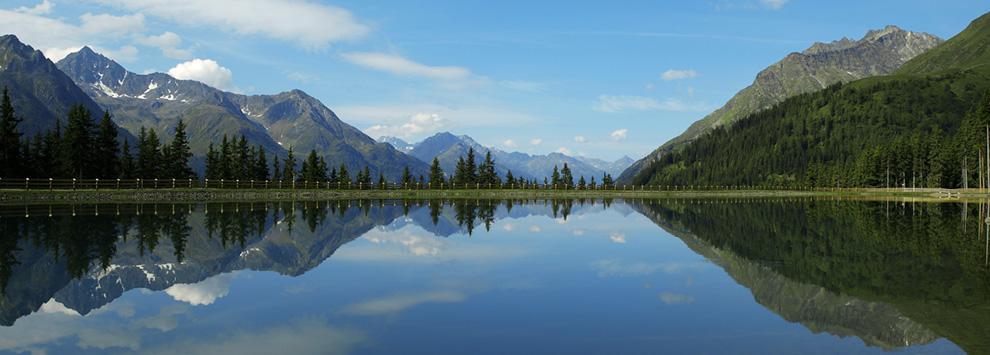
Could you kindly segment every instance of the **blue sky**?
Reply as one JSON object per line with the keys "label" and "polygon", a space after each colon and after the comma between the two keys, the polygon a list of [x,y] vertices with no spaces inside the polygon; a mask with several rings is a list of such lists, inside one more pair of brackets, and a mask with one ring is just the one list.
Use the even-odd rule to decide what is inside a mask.
{"label": "blue sky", "polygon": [[859,39],[869,30],[890,24],[949,38],[990,8],[987,1],[883,1],[734,0],[688,1],[527,1],[433,0],[411,1],[198,0],[3,1],[0,11],[0,33],[12,33],[55,59],[88,44],[135,72],[161,71],[245,94],[269,94],[299,88],[321,100],[344,120],[374,137],[391,134],[414,142],[441,130],[470,135],[486,146],[532,153],[559,151],[608,159],[627,155],[637,159],[719,106],[752,81],[757,72],[791,52],[803,50],[816,41],[826,42],[844,37]]}

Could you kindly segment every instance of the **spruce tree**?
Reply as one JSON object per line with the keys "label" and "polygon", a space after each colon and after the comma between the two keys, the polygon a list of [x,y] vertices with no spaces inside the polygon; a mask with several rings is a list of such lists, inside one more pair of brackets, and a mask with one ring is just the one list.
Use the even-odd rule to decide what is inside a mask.
{"label": "spruce tree", "polygon": [[19,171],[21,167],[19,146],[20,144],[20,134],[18,133],[17,126],[22,120],[15,116],[15,112],[9,96],[8,89],[4,86],[2,97],[0,100],[0,177],[10,177],[23,175]]}
{"label": "spruce tree", "polygon": [[145,179],[159,178],[160,158],[160,143],[157,134],[154,129],[145,129],[143,126],[139,134],[137,165],[137,170],[138,178]]}
{"label": "spruce tree", "polygon": [[386,181],[383,173],[380,173],[379,176],[378,182],[377,184],[379,189],[386,189],[387,187],[387,183]]}
{"label": "spruce tree", "polygon": [[372,183],[372,174],[369,167],[367,166],[366,165],[363,172],[364,178],[361,182],[364,186],[368,186],[370,187]]}
{"label": "spruce tree", "polygon": [[551,182],[554,186],[555,187],[561,183],[561,176],[557,166],[555,164],[551,177]]}
{"label": "spruce tree", "polygon": [[586,187],[586,181],[583,175],[581,176],[580,176],[577,187],[579,188],[577,189],[585,189]]}
{"label": "spruce tree", "polygon": [[567,188],[574,186],[574,180],[570,169],[567,163],[565,163],[561,171],[561,179],[560,184]]}
{"label": "spruce tree", "polygon": [[345,164],[341,163],[338,170],[338,182],[342,188],[348,188],[351,182],[352,182],[351,177],[349,173]]}
{"label": "spruce tree", "polygon": [[245,136],[241,135],[236,146],[236,174],[235,179],[246,180],[250,180],[252,177],[252,171],[251,169],[254,158],[251,150]]}
{"label": "spruce tree", "polygon": [[496,172],[495,167],[495,162],[489,150],[486,154],[485,158],[479,167],[479,177],[478,182],[485,186],[496,186],[500,183],[499,178]]}
{"label": "spruce tree", "polygon": [[445,179],[443,171],[437,158],[434,158],[430,168],[430,173],[429,178],[431,188],[439,188],[443,184]]}
{"label": "spruce tree", "polygon": [[131,152],[130,146],[129,142],[125,140],[123,144],[120,161],[120,172],[119,177],[123,179],[135,179],[135,170],[136,170],[134,158]]}
{"label": "spruce tree", "polygon": [[510,187],[516,183],[516,180],[511,170],[508,170],[506,174],[506,179],[505,183],[510,186]]}
{"label": "spruce tree", "polygon": [[403,184],[403,187],[407,187],[412,185],[414,182],[413,183],[413,178],[407,165],[406,167],[404,167],[401,179],[401,183]]}
{"label": "spruce tree", "polygon": [[459,157],[455,167],[455,171],[451,183],[455,185],[455,187],[463,187],[462,185],[466,184],[468,174],[466,170],[466,163],[463,157]]}
{"label": "spruce tree", "polygon": [[170,170],[167,174],[167,178],[172,178],[184,180],[194,178],[195,174],[189,166],[189,160],[192,156],[191,150],[185,130],[187,125],[180,119],[176,125],[173,139],[168,150],[169,155],[165,157],[166,163]]}
{"label": "spruce tree", "polygon": [[589,188],[592,189],[596,189],[597,185],[596,181],[594,176],[592,176],[589,184]]}
{"label": "spruce tree", "polygon": [[208,147],[205,164],[205,171],[204,175],[205,179],[218,180],[219,162],[219,154],[214,148],[214,144],[211,142]]}
{"label": "spruce tree", "polygon": [[113,122],[109,111],[105,111],[99,124],[94,153],[98,176],[104,178],[116,178],[119,174],[119,163],[118,152],[117,129]]}
{"label": "spruce tree", "polygon": [[228,139],[227,135],[224,135],[221,142],[218,162],[219,164],[218,175],[217,179],[232,179],[233,152],[231,144]]}
{"label": "spruce tree", "polygon": [[256,158],[253,165],[253,180],[264,181],[269,179],[269,173],[267,159],[267,154],[262,146],[258,145],[256,148],[256,152],[254,155]]}
{"label": "spruce tree", "polygon": [[287,181],[294,181],[296,178],[296,159],[294,155],[293,148],[290,146],[287,153],[287,157],[285,158],[284,163],[283,169],[282,178]]}
{"label": "spruce tree", "polygon": [[79,178],[91,178],[94,172],[93,150],[94,152],[93,136],[94,132],[93,121],[89,111],[83,105],[76,105],[69,110],[68,119],[68,126],[64,135],[62,145],[65,170],[69,175],[66,177]]}
{"label": "spruce tree", "polygon": [[469,148],[469,150],[465,159],[465,179],[464,183],[469,184],[474,184],[478,182],[478,174],[476,160],[475,156],[475,152],[473,148]]}
{"label": "spruce tree", "polygon": [[272,160],[272,173],[271,177],[273,181],[277,181],[282,179],[281,173],[282,175],[282,173],[279,162],[279,158],[277,154],[273,153]]}

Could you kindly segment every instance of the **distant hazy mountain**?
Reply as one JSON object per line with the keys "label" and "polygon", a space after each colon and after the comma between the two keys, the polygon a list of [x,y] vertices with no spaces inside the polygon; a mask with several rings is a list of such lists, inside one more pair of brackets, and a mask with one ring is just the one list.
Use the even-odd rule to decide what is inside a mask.
{"label": "distant hazy mountain", "polygon": [[503,177],[510,169],[514,176],[529,179],[536,179],[540,180],[551,175],[554,167],[562,168],[565,162],[572,171],[572,175],[577,179],[583,175],[589,182],[593,175],[599,181],[605,172],[615,173],[620,172],[632,163],[631,159],[624,157],[614,162],[606,162],[598,159],[579,157],[573,157],[559,153],[552,153],[545,155],[532,155],[516,152],[508,152],[483,146],[467,135],[457,136],[448,132],[441,132],[413,145],[408,154],[424,162],[431,163],[434,157],[438,158],[441,166],[448,174],[453,172],[457,161],[460,157],[465,156],[470,148],[475,148],[477,160],[482,160],[487,152],[491,152],[496,162],[497,172]]}
{"label": "distant hazy mountain", "polygon": [[409,153],[414,147],[414,145],[409,143],[402,139],[397,137],[383,136],[378,139],[379,142],[386,143],[390,144],[394,148],[404,153]]}
{"label": "distant hazy mountain", "polygon": [[696,138],[718,126],[730,124],[796,95],[817,91],[835,83],[852,81],[868,77],[893,73],[904,63],[943,42],[940,38],[926,33],[906,31],[894,26],[888,26],[884,29],[870,31],[861,39],[856,41],[845,38],[829,43],[816,43],[804,51],[792,53],[759,73],[753,83],[739,92],[722,107],[690,126],[685,132],[665,143],[646,157],[636,162],[620,175],[619,182],[628,182],[640,171],[654,160]]}
{"label": "distant hazy mountain", "polygon": [[[53,127],[56,119],[66,122],[68,109],[73,105],[81,104],[91,111],[96,121],[101,117],[103,109],[95,102],[68,77],[40,52],[21,42],[13,35],[0,36],[0,90],[4,87],[8,89],[16,115],[24,119],[18,128],[28,136],[43,132]],[[123,131],[124,138],[134,138]]]}
{"label": "distant hazy mountain", "polygon": [[196,81],[179,80],[162,73],[143,75],[130,72],[115,62],[86,47],[58,62],[58,67],[72,78],[87,94],[114,114],[115,121],[133,133],[143,127],[151,127],[169,136],[180,118],[187,123],[193,154],[204,156],[210,142],[219,143],[223,135],[234,136],[244,135],[253,144],[261,144],[268,151],[283,155],[290,146],[300,157],[314,149],[326,158],[330,165],[347,164],[353,171],[370,165],[374,174],[381,170],[392,179],[401,175],[403,167],[408,166],[417,174],[426,174],[426,165],[384,144],[378,143],[357,129],[343,122],[318,100],[299,90],[294,90],[274,95],[242,95],[219,90]]}

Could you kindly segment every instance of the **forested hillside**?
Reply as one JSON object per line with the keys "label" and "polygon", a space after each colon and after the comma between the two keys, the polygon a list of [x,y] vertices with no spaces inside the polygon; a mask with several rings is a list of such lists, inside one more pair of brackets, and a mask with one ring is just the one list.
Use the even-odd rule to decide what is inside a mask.
{"label": "forested hillside", "polygon": [[634,178],[634,184],[837,186],[907,186],[958,187],[963,184],[963,166],[967,166],[969,186],[976,186],[984,147],[986,125],[990,123],[990,99],[986,94],[990,87],[987,46],[990,35],[990,15],[983,15],[957,36],[909,62],[894,75],[864,79],[845,85],[835,85],[821,91],[791,98],[769,109],[751,115],[729,128],[720,127],[701,137],[680,151],[664,156]]}

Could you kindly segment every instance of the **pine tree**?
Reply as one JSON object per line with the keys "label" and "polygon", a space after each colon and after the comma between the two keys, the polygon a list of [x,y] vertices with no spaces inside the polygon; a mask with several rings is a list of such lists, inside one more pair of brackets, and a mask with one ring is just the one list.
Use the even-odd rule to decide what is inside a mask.
{"label": "pine tree", "polygon": [[561,183],[561,176],[557,166],[555,164],[551,177],[551,182],[554,186],[555,187]]}
{"label": "pine tree", "polygon": [[63,178],[70,175],[65,169],[68,164],[64,163],[65,159],[65,149],[62,148],[63,139],[60,119],[56,119],[54,129],[47,133],[45,139],[45,154],[50,160],[46,162],[49,173],[49,177]]}
{"label": "pine tree", "polygon": [[401,183],[403,184],[403,187],[407,187],[411,186],[414,182],[413,183],[413,178],[407,165],[406,167],[404,167],[401,179]]}
{"label": "pine tree", "polygon": [[363,174],[363,178],[358,182],[360,182],[362,186],[366,186],[370,187],[372,183],[372,174],[369,167],[367,166],[366,166],[363,171],[362,176]]}
{"label": "pine tree", "polygon": [[488,151],[482,163],[479,167],[479,182],[485,186],[497,186],[500,184],[500,180],[496,171],[495,160],[493,159],[490,151]]}
{"label": "pine tree", "polygon": [[120,161],[120,178],[125,179],[135,179],[135,169],[136,171],[135,161],[131,151],[129,142],[125,140],[123,144]]}
{"label": "pine tree", "polygon": [[567,163],[565,163],[561,171],[561,179],[560,183],[566,188],[574,187],[574,180],[570,169]]}
{"label": "pine tree", "polygon": [[597,185],[596,181],[594,176],[592,176],[589,184],[589,188],[592,189],[596,189]]}
{"label": "pine tree", "polygon": [[260,181],[265,181],[269,179],[269,173],[267,159],[267,154],[262,146],[258,145],[256,148],[256,151],[254,155],[256,158],[253,165],[253,179]]}
{"label": "pine tree", "polygon": [[206,155],[205,170],[204,175],[205,179],[212,180],[219,180],[219,173],[220,163],[219,152],[216,151],[212,142],[208,145],[208,150]]}
{"label": "pine tree", "polygon": [[349,173],[345,164],[341,163],[338,170],[338,182],[342,188],[348,188],[352,182],[351,177]]}
{"label": "pine tree", "polygon": [[21,166],[19,146],[20,142],[20,134],[18,133],[17,126],[22,120],[15,116],[15,112],[9,96],[8,89],[4,86],[2,97],[0,100],[0,177],[10,177],[24,175],[20,173]]}
{"label": "pine tree", "polygon": [[383,173],[380,173],[379,176],[378,182],[377,184],[380,189],[387,189],[387,183]]}
{"label": "pine tree", "polygon": [[66,177],[79,178],[88,178],[93,177],[94,171],[94,165],[92,152],[94,151],[93,136],[94,132],[93,121],[89,111],[83,105],[76,105],[71,108],[68,115],[68,126],[64,135],[62,145],[65,170],[69,175]]}
{"label": "pine tree", "polygon": [[252,173],[251,169],[252,163],[255,160],[249,145],[244,135],[241,135],[236,145],[236,158],[235,162],[236,172],[234,179],[249,180],[252,178]]}
{"label": "pine tree", "polygon": [[582,190],[586,188],[586,181],[583,175],[581,176],[580,176],[577,187],[579,188],[577,189],[582,189]]}
{"label": "pine tree", "polygon": [[160,143],[157,135],[154,129],[145,129],[143,126],[139,134],[137,165],[137,173],[139,178],[144,179],[159,178],[161,156]]}
{"label": "pine tree", "polygon": [[516,184],[516,180],[511,170],[508,170],[506,174],[506,182],[505,180],[506,185],[510,186],[510,187]]}
{"label": "pine tree", "polygon": [[273,181],[277,181],[282,179],[282,170],[279,163],[280,160],[277,154],[273,153],[272,160],[272,173],[271,177]]}
{"label": "pine tree", "polygon": [[430,168],[429,180],[431,188],[440,188],[445,181],[444,173],[437,158],[434,158]]}
{"label": "pine tree", "polygon": [[219,155],[219,159],[218,179],[224,179],[228,180],[232,179],[233,175],[232,171],[233,167],[233,149],[227,135],[224,135],[221,142]]}
{"label": "pine tree", "polygon": [[287,157],[285,158],[284,163],[283,169],[282,178],[287,181],[294,181],[296,177],[296,159],[294,155],[293,148],[290,146],[287,153]]}
{"label": "pine tree", "polygon": [[109,112],[105,111],[103,116],[99,124],[94,153],[98,176],[104,178],[115,178],[119,176],[119,166],[117,132],[117,127],[112,123],[112,118]]}
{"label": "pine tree", "polygon": [[466,183],[467,176],[468,174],[466,170],[466,163],[463,157],[459,157],[455,167],[455,171],[451,181],[456,187],[460,187]]}
{"label": "pine tree", "polygon": [[478,182],[478,174],[476,162],[475,152],[473,148],[469,148],[469,150],[465,159],[465,179],[464,183],[472,185]]}
{"label": "pine tree", "polygon": [[165,176],[169,178],[180,179],[184,180],[194,178],[195,174],[189,166],[189,160],[192,156],[191,150],[188,139],[185,132],[186,126],[181,118],[176,125],[173,139],[168,150],[168,154],[165,158],[169,170]]}

